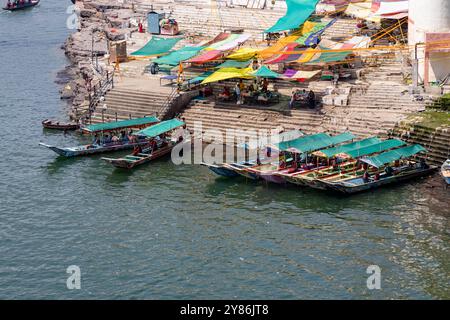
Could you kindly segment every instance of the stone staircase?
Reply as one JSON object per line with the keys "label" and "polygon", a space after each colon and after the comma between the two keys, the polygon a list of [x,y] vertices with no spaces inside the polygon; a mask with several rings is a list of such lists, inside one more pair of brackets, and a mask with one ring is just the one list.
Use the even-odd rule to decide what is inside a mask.
{"label": "stone staircase", "polygon": [[323,106],[324,119],[322,123],[325,130],[332,132],[341,132],[344,130],[349,130],[362,137],[374,135],[378,135],[382,136],[394,128],[398,122],[404,119],[409,114],[416,112],[422,111],[426,108],[423,103],[416,102],[408,92],[408,86],[403,84],[402,65],[398,62],[392,60],[384,62],[381,66],[370,69],[363,77],[364,81],[369,87],[363,92],[353,90],[349,98],[349,102],[347,106]]}
{"label": "stone staircase", "polygon": [[281,129],[286,130],[300,130],[305,133],[319,132],[316,124],[322,119],[319,111],[306,109],[281,112],[270,110],[264,107],[252,106],[238,106],[232,103],[221,103],[210,100],[193,100],[189,106],[182,112],[181,117],[185,119],[188,128],[194,130],[194,123],[201,123],[203,136],[208,131],[219,131],[223,136],[227,130],[234,129],[242,132],[235,135],[242,138],[245,132],[263,130],[269,134],[270,130],[274,133]]}
{"label": "stone staircase", "polygon": [[420,144],[428,150],[427,157],[427,161],[437,164],[441,164],[446,160],[450,158],[450,133],[448,129],[441,129],[439,128],[435,130],[417,124],[411,125],[403,123],[399,123],[393,130],[393,135],[398,137],[407,142],[413,144],[415,143]]}
{"label": "stone staircase", "polygon": [[[167,105],[169,94],[168,92],[159,92],[136,90],[128,88],[121,88],[120,86],[109,91],[105,97],[105,101],[99,104],[92,116],[92,123],[107,122],[149,116],[156,116],[161,117],[161,113],[164,105]],[[107,107],[107,109],[102,108],[105,103]]]}

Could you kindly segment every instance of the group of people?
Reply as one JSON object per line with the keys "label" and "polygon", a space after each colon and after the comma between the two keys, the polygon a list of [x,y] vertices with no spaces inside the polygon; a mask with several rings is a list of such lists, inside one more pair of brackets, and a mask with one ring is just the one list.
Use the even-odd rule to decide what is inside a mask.
{"label": "group of people", "polygon": [[102,136],[100,136],[96,133],[94,136],[92,143],[94,145],[100,145],[114,143],[132,143],[137,142],[137,137],[133,134],[131,130],[127,133],[126,131],[121,131],[119,135],[113,132],[111,133],[107,133]]}
{"label": "group of people", "polygon": [[32,3],[32,0],[12,0],[14,1],[8,0],[7,4],[7,8],[12,8],[23,5],[27,3]]}
{"label": "group of people", "polygon": [[[269,83],[268,78],[264,78],[259,81],[255,79],[248,85],[245,84],[241,78],[234,87],[234,94],[236,98],[236,104],[243,104],[245,98],[256,98],[260,96],[267,97],[265,98],[270,98],[270,93],[268,89]],[[232,98],[232,94],[229,88],[225,86],[222,91],[219,95],[219,98],[223,100],[229,100]]]}
{"label": "group of people", "polygon": [[297,88],[293,90],[290,102],[289,103],[289,108],[293,108],[297,102],[302,102],[307,104],[310,108],[314,108],[316,104],[316,99],[315,94],[313,90],[308,91],[307,93],[306,89],[301,90]]}

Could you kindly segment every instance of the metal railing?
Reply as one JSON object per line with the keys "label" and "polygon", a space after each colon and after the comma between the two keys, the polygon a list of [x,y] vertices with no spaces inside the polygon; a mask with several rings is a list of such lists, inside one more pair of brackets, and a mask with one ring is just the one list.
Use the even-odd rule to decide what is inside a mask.
{"label": "metal railing", "polygon": [[[178,91],[178,87],[173,87],[172,90],[169,95],[166,99],[160,110],[155,113],[155,116],[159,118],[160,117],[164,117],[164,116],[167,111],[167,110],[172,104],[175,98],[178,97],[179,92]],[[159,119],[162,120],[162,118]]]}
{"label": "metal railing", "polygon": [[93,91],[89,93],[89,121],[91,121],[92,114],[94,113],[97,105],[108,91],[114,88],[114,72],[111,73],[107,71],[106,74],[106,79],[102,80],[101,80],[96,84],[93,86],[92,90]]}

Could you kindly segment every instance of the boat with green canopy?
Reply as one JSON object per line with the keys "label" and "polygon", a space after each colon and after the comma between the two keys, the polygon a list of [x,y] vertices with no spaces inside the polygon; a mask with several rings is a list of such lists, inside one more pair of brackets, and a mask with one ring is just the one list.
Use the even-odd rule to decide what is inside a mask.
{"label": "boat with green canopy", "polygon": [[297,171],[292,173],[277,173],[280,175],[284,176],[287,181],[297,185],[305,186],[310,184],[317,178],[335,174],[348,170],[355,166],[356,162],[355,160],[348,160],[348,156],[344,153],[354,150],[358,150],[362,148],[382,142],[378,137],[371,137],[362,140],[342,145],[313,152],[312,155],[316,157],[318,162],[320,158],[324,158],[327,162],[325,167],[317,166],[318,167],[310,170]]}
{"label": "boat with green canopy", "polygon": [[[132,135],[130,130],[129,134],[123,129],[140,129],[149,127],[159,122],[159,119],[155,117],[145,117],[141,118],[112,122],[93,124],[82,128],[82,132],[95,135],[91,144],[75,146],[76,147],[59,147],[43,143],[39,145],[46,147],[61,156],[68,157],[72,157],[83,156],[101,153],[120,151],[134,148],[136,146],[142,145],[148,142],[145,137]],[[120,134],[117,133],[121,130]]]}
{"label": "boat with green canopy", "polygon": [[273,162],[267,164],[257,165],[252,167],[246,168],[247,171],[255,174],[267,181],[280,184],[286,182],[284,175],[299,171],[308,170],[322,166],[316,163],[308,163],[308,153],[328,147],[337,145],[354,139],[354,135],[348,132],[347,132],[334,136],[330,136],[324,133],[320,133],[301,137],[292,141],[287,141],[276,144],[274,144],[274,148],[279,150],[279,157]]}
{"label": "boat with green canopy", "polygon": [[153,126],[142,130],[136,133],[136,136],[148,139],[146,144],[143,146],[136,146],[132,154],[126,156],[121,158],[101,158],[105,161],[117,168],[127,169],[131,169],[142,164],[150,162],[163,156],[171,152],[172,150],[177,144],[187,142],[187,140],[183,134],[173,134],[173,131],[185,125],[185,123],[178,119],[173,119],[164,121]]}
{"label": "boat with green canopy", "polygon": [[[256,165],[257,161],[253,156],[253,159],[238,162],[218,164],[214,163],[207,163],[203,162],[202,165],[208,167],[210,170],[218,175],[226,177],[236,177],[240,175],[253,180],[260,179],[257,175],[247,171],[245,169]],[[258,151],[265,148],[268,145],[285,141],[295,140],[304,135],[300,130],[290,130],[292,131],[283,132],[269,136],[259,136],[258,139],[252,140],[238,145],[238,148],[242,148],[248,150]],[[267,161],[267,158],[261,158],[260,161]]]}
{"label": "boat with green canopy", "polygon": [[439,168],[436,166],[428,165],[422,157],[419,161],[411,158],[420,153],[427,152],[425,148],[417,144],[385,152],[375,156],[362,158],[359,160],[375,170],[371,174],[368,167],[363,175],[349,179],[333,182],[326,182],[328,188],[342,193],[349,194],[365,191],[383,186],[389,184],[401,182],[408,180],[422,177],[429,174]]}
{"label": "boat with green canopy", "polygon": [[119,130],[127,129],[131,128],[136,129],[143,129],[150,126],[160,122],[160,120],[153,116],[148,117],[144,117],[124,120],[112,122],[108,122],[93,124],[83,127],[81,129],[83,133],[93,134],[99,132]]}
{"label": "boat with green canopy", "polygon": [[[337,157],[331,167],[331,169],[318,171],[319,172],[313,171],[286,178],[290,182],[298,185],[309,186],[318,189],[328,189],[326,182],[340,181],[340,180],[353,178],[361,175],[365,172],[361,162],[355,161],[364,156],[382,152],[405,145],[405,142],[397,139],[390,139],[388,140],[382,141],[356,149],[350,150],[337,154]],[[342,163],[343,159],[348,160]]]}

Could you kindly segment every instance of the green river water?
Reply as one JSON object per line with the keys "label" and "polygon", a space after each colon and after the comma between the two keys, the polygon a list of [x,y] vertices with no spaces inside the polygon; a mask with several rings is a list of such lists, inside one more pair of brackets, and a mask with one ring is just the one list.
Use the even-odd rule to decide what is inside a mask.
{"label": "green river water", "polygon": [[[166,159],[130,172],[118,171],[95,157],[64,160],[37,144],[41,141],[66,146],[80,144],[80,136],[42,131],[40,120],[49,117],[65,117],[67,106],[59,99],[56,73],[68,63],[60,47],[70,31],[66,27],[68,1],[47,0],[34,9],[16,13],[0,12],[0,117],[2,125],[0,131],[1,204],[0,209],[0,298],[51,299],[97,298],[182,299],[202,298],[293,299],[326,298],[360,299],[450,298],[449,194],[438,174],[420,181],[344,198],[311,190],[247,182],[243,179],[218,178],[201,166],[176,166]],[[66,267],[77,264],[81,270],[81,290],[66,289]],[[381,269],[381,290],[369,290],[366,285],[368,265],[378,265]]]}

